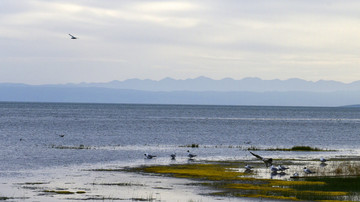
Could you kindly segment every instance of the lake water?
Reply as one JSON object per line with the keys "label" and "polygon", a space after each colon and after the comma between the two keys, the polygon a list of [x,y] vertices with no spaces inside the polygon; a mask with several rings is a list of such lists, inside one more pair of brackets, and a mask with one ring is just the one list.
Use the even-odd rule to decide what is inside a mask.
{"label": "lake water", "polygon": [[[159,156],[150,163],[164,164],[169,162],[171,153],[176,152],[180,163],[186,160],[186,153],[188,149],[197,154],[199,159],[215,160],[253,158],[247,151],[247,147],[268,148],[288,148],[299,145],[303,145],[339,151],[332,155],[359,155],[360,129],[360,108],[335,107],[331,108],[321,107],[269,107],[247,106],[212,106],[190,105],[153,105],[119,104],[81,104],[59,103],[8,103],[2,102],[0,106],[0,177],[17,178],[26,170],[32,170],[32,174],[40,169],[52,168],[61,169],[75,166],[92,167],[102,165],[108,165],[135,166],[150,162],[144,160],[144,152]],[[322,152],[314,154],[287,152],[286,155],[310,158],[324,154]],[[261,151],[263,155],[282,156],[282,152]],[[192,144],[199,144],[198,148],[186,147]]]}

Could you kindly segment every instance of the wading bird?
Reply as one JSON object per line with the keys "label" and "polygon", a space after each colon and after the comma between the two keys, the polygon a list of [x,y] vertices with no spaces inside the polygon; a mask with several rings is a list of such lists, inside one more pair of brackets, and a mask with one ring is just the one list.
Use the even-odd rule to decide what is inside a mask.
{"label": "wading bird", "polygon": [[157,156],[153,155],[150,155],[147,153],[144,154],[147,159],[151,159]]}
{"label": "wading bird", "polygon": [[316,173],[312,171],[305,167],[303,168],[305,169],[303,169],[306,174],[311,174]]}
{"label": "wading bird", "polygon": [[246,165],[245,168],[247,170],[252,170],[250,169],[255,168],[250,165]]}
{"label": "wading bird", "polygon": [[192,154],[191,154],[189,150],[187,150],[188,154],[188,157],[191,159],[197,156],[198,155]]}

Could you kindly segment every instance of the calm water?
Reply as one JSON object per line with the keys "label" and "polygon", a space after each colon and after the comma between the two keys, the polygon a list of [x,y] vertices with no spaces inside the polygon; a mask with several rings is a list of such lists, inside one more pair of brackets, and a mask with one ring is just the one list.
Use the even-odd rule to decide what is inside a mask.
{"label": "calm water", "polygon": [[[192,144],[199,144],[201,148],[191,149],[202,158],[236,158],[247,155],[246,151],[238,148],[245,148],[251,146],[266,148],[283,147],[288,148],[297,145],[304,145],[328,149],[333,149],[351,152],[358,151],[360,139],[360,108],[329,108],[307,107],[266,107],[244,106],[202,106],[180,105],[143,105],[109,104],[70,104],[48,103],[0,103],[0,171],[12,171],[57,166],[67,166],[85,164],[117,162],[121,162],[125,165],[144,161],[143,157],[144,151],[158,155],[158,159],[168,159],[169,153],[176,152],[179,156],[186,155],[187,148],[181,146]],[[91,149],[58,149],[55,147],[77,147],[83,145]]]}

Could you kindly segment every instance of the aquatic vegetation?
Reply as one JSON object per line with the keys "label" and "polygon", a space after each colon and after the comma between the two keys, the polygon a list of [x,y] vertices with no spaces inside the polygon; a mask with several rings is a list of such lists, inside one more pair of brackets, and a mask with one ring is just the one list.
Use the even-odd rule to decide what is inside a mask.
{"label": "aquatic vegetation", "polygon": [[248,150],[257,151],[263,150],[264,151],[310,151],[314,152],[327,151],[335,151],[333,150],[321,149],[321,148],[306,146],[294,146],[290,148],[260,148],[253,146],[252,146],[248,148]]}
{"label": "aquatic vegetation", "polygon": [[44,193],[56,194],[65,195],[80,194],[85,194],[86,192],[81,190],[74,192],[75,191],[61,190],[43,190]]}
{"label": "aquatic vegetation", "polygon": [[199,144],[192,144],[188,145],[182,145],[178,147],[185,147],[198,148],[199,146]]}
{"label": "aquatic vegetation", "polygon": [[165,165],[146,166],[138,168],[133,168],[133,171],[161,175],[198,180],[207,181],[203,183],[198,183],[199,186],[208,186],[217,192],[207,193],[211,195],[231,197],[248,197],[265,198],[277,200],[308,200],[313,201],[317,200],[322,201],[330,200],[345,201],[354,201],[359,197],[360,189],[360,177],[353,178],[335,177],[308,177],[297,179],[280,180],[278,179],[260,179],[253,175],[249,175],[238,170],[239,162],[214,162],[210,163]]}
{"label": "aquatic vegetation", "polygon": [[94,169],[90,170],[93,171],[108,172],[119,172],[127,170],[122,168],[118,169],[106,169],[100,168],[102,169]]}
{"label": "aquatic vegetation", "polygon": [[238,177],[242,175],[246,175],[245,173],[241,173],[230,170],[223,166],[216,164],[188,164],[184,165],[178,165],[160,166],[156,166],[146,167],[142,168],[143,171],[149,173],[167,174],[175,176],[175,177],[188,178],[204,179],[211,180],[234,180],[238,179]]}
{"label": "aquatic vegetation", "polygon": [[348,162],[343,162],[337,165],[334,169],[333,173],[337,175],[360,175],[360,165],[358,163],[354,162],[350,162],[346,161]]}
{"label": "aquatic vegetation", "polygon": [[146,186],[143,184],[137,184],[133,183],[129,182],[131,183],[92,183],[92,185],[96,185],[109,186]]}
{"label": "aquatic vegetation", "polygon": [[49,184],[49,182],[27,182],[23,183],[18,183],[21,185],[38,185]]}
{"label": "aquatic vegetation", "polygon": [[47,193],[62,194],[75,194],[75,192],[73,192],[65,190],[44,190],[43,192]]}
{"label": "aquatic vegetation", "polygon": [[76,146],[69,146],[57,145],[59,146],[55,145],[51,145],[51,148],[58,149],[80,149],[78,150],[85,149],[93,149],[89,146],[82,145]]}

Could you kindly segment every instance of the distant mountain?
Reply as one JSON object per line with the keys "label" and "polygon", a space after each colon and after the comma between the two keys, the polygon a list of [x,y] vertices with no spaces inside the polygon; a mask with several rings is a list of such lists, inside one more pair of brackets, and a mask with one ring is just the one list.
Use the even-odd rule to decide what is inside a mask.
{"label": "distant mountain", "polygon": [[67,102],[90,103],[127,103],[150,104],[178,104],[223,105],[250,105],[273,106],[340,106],[351,105],[360,101],[360,91],[350,91],[320,92],[290,91],[285,92],[275,91],[261,92],[231,91],[233,92],[207,91],[198,92],[190,91],[151,91],[129,90],[109,88],[92,87],[50,86],[38,86],[7,84],[2,84],[0,87],[0,101],[19,102]]}
{"label": "distant mountain", "polygon": [[145,80],[135,79],[130,79],[122,81],[113,81],[105,83],[90,83],[68,84],[64,86],[77,87],[96,87],[120,89],[125,89],[149,91],[198,91],[196,92],[205,91],[230,92],[235,91],[262,92],[276,91],[278,92],[295,91],[318,92],[350,91],[360,91],[360,81],[353,82],[348,84],[335,81],[328,81],[322,80],[315,82],[298,79],[295,78],[286,80],[264,80],[257,78],[246,78],[239,80],[235,80],[230,78],[226,78],[219,80],[215,80],[205,77],[197,77],[199,78],[192,79],[178,80],[170,78],[166,78],[158,81],[146,79]]}

